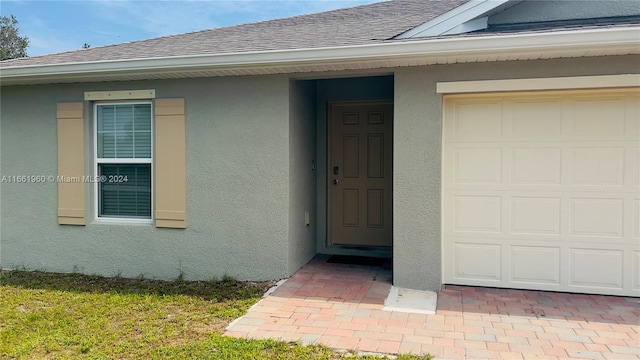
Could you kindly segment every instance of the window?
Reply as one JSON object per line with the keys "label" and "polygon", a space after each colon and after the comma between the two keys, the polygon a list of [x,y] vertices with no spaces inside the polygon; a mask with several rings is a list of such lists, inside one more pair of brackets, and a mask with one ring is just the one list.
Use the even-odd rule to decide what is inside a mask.
{"label": "window", "polygon": [[100,219],[138,219],[146,221],[151,219],[152,199],[152,107],[150,102],[138,102],[134,103],[95,103],[95,179],[99,179],[96,183],[96,216]]}

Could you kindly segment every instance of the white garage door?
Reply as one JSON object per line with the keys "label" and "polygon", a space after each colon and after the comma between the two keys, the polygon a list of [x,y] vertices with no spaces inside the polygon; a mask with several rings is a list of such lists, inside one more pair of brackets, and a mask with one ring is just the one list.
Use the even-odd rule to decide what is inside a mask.
{"label": "white garage door", "polygon": [[640,89],[603,89],[596,91],[572,91],[452,95],[444,97],[443,202],[443,277],[445,283],[454,284],[640,296],[640,96]]}

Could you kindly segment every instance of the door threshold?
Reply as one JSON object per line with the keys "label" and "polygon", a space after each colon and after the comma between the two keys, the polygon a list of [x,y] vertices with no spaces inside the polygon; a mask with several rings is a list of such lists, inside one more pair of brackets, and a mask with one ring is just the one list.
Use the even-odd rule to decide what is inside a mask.
{"label": "door threshold", "polygon": [[355,246],[333,245],[325,249],[324,253],[328,255],[336,255],[359,256],[370,257],[388,259],[392,259],[393,255],[392,248],[388,247]]}

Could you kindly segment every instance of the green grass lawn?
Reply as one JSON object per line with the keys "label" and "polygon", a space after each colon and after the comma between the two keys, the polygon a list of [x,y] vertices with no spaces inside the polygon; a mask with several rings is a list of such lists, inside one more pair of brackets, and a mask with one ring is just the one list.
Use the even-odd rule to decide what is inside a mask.
{"label": "green grass lawn", "polygon": [[[230,321],[244,314],[251,305],[258,301],[271,283],[245,283],[227,279],[204,282],[146,280],[142,279],[107,278],[74,274],[60,274],[20,271],[0,272],[0,359],[140,359],[335,359],[350,357],[350,353],[338,352],[322,346],[302,346],[298,344],[266,340],[246,340],[221,336]],[[399,359],[421,359],[413,356],[400,356]],[[372,357],[357,357],[364,360]]]}

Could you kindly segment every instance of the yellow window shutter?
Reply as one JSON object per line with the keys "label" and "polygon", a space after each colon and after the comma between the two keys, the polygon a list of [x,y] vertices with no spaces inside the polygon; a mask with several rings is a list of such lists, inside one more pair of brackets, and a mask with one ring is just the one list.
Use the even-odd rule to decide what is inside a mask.
{"label": "yellow window shutter", "polygon": [[186,138],[185,115],[185,100],[181,99],[156,99],[155,104],[155,156],[154,160],[155,176],[155,227],[180,228],[186,228]]}
{"label": "yellow window shutter", "polygon": [[86,220],[85,211],[85,186],[83,180],[85,173],[84,117],[83,103],[58,103],[57,108],[58,154],[58,224],[85,225]]}

